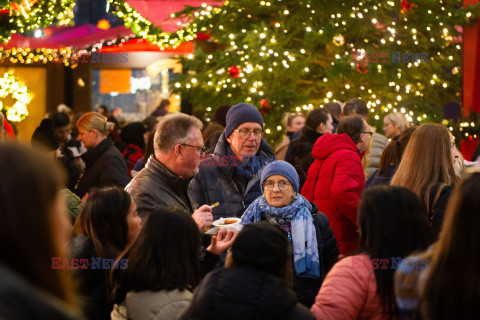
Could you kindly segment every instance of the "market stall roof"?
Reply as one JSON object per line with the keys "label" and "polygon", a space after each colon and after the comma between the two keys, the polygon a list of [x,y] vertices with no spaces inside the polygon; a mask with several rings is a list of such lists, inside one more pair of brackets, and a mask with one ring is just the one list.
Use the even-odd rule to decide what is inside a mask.
{"label": "market stall roof", "polygon": [[38,48],[55,49],[60,49],[66,46],[59,44],[40,38],[28,37],[22,36],[24,35],[13,33],[11,37],[7,44],[0,45],[0,48],[6,49],[21,48],[40,49]]}
{"label": "market stall roof", "polygon": [[208,5],[216,5],[220,6],[224,2],[223,0],[213,1],[202,1],[180,0],[127,0],[126,2],[141,14],[145,18],[149,20],[155,26],[161,26],[164,32],[175,32],[179,27],[176,20],[170,19],[170,14],[183,10],[185,6],[201,7],[204,2]]}
{"label": "market stall roof", "polygon": [[59,43],[65,47],[70,47],[74,49],[81,49],[89,47],[91,44],[101,42],[112,39],[116,39],[120,37],[132,36],[134,35],[131,29],[122,26],[106,30],[100,29],[90,24],[67,28],[64,30],[58,30],[51,35],[47,40]]}
{"label": "market stall roof", "polygon": [[158,45],[153,44],[144,39],[133,39],[127,42],[114,46],[102,47],[101,52],[104,53],[125,52],[146,51],[154,52],[175,53],[182,54],[193,53],[194,47],[193,42],[186,42],[181,44],[175,48],[172,47],[161,50]]}

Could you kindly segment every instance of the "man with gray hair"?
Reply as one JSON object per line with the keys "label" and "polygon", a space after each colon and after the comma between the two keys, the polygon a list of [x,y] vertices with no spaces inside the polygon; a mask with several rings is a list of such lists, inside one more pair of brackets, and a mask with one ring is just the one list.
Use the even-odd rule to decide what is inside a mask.
{"label": "man with gray hair", "polygon": [[180,113],[165,116],[160,122],[154,138],[155,154],[149,158],[143,170],[126,186],[125,190],[131,195],[135,202],[139,216],[144,220],[153,210],[164,207],[177,207],[185,210],[192,215],[200,230],[204,230],[212,224],[213,220],[210,206],[204,205],[196,210],[196,203],[188,196],[188,186],[193,176],[197,173],[204,147],[201,130],[203,126],[200,120],[192,116]]}

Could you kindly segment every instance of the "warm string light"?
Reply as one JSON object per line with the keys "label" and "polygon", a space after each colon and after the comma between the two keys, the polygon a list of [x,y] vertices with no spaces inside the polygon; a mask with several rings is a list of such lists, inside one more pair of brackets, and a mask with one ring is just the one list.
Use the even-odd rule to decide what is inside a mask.
{"label": "warm string light", "polygon": [[[198,13],[191,13],[195,20],[181,32],[196,27],[202,32],[210,31],[213,41],[224,44],[221,50],[208,54],[197,52],[186,59],[184,65],[191,73],[180,76],[175,84],[175,92],[188,92],[192,95],[206,97],[210,101],[221,100],[214,97],[233,97],[234,101],[252,102],[260,108],[262,98],[274,107],[276,114],[289,110],[310,111],[310,104],[293,105],[289,102],[284,111],[281,98],[273,99],[271,95],[277,95],[270,81],[278,81],[278,74],[296,73],[296,78],[292,78],[292,90],[298,82],[316,86],[315,95],[310,97],[312,108],[334,100],[345,101],[353,97],[360,97],[367,102],[377,127],[382,127],[381,121],[386,114],[403,108],[407,117],[415,123],[431,121],[438,122],[441,118],[441,113],[426,111],[432,108],[429,101],[422,103],[423,99],[429,100],[432,89],[455,92],[455,78],[461,77],[458,66],[458,57],[461,53],[461,45],[457,44],[459,31],[454,28],[459,21],[468,22],[470,18],[478,16],[478,10],[456,8],[442,4],[442,12],[419,6],[401,13],[400,3],[395,1],[381,2],[375,5],[359,2],[351,9],[329,13],[329,24],[324,24],[317,19],[315,3],[308,0],[287,8],[280,2],[278,9],[271,5],[271,10],[267,10],[267,1],[261,1],[258,8],[243,8],[240,1],[230,8],[228,1],[220,9],[220,14],[213,13],[213,19]],[[390,61],[382,63],[368,62],[363,64],[352,56],[353,51],[363,51],[365,57],[374,52],[415,52],[424,47],[429,56],[424,59],[418,56],[397,64]],[[328,45],[321,61],[312,61],[312,43]],[[379,90],[377,81],[374,93],[369,87],[369,81],[378,74],[388,81],[383,90]],[[436,81],[432,78],[419,83],[414,74],[441,74]],[[373,30],[353,39],[348,30],[355,30],[361,27]],[[230,65],[236,65],[242,72],[234,79],[225,71]],[[305,22],[297,26],[289,25],[289,19],[301,16]],[[274,135],[280,126],[274,121],[267,129]],[[444,67],[452,69],[451,74],[444,75]],[[214,108],[206,111],[206,117],[210,118]],[[435,68],[426,68],[425,62],[431,62]],[[244,19],[252,22],[238,26]],[[295,40],[295,45],[289,45],[292,36]],[[172,37],[178,37],[178,33],[172,33]],[[258,81],[265,83],[260,88]],[[226,19],[230,15],[236,19]],[[341,79],[335,76],[342,73]],[[468,16],[469,11],[476,13]]]}
{"label": "warm string light", "polygon": [[25,10],[22,6],[20,12],[9,6],[9,21],[0,27],[0,42],[7,43],[10,38],[12,33],[23,33],[31,30],[35,30],[50,25],[54,20],[72,8],[75,4],[75,0],[38,0],[35,4]]}
{"label": "warm string light", "polygon": [[[6,110],[6,116],[9,121],[18,122],[22,121],[29,114],[27,109],[27,105],[31,102],[33,95],[24,83],[17,78],[14,74],[12,70],[4,74],[2,78],[0,78],[0,98],[3,100],[0,100],[0,110]],[[14,103],[11,105],[3,105],[7,98]]]}

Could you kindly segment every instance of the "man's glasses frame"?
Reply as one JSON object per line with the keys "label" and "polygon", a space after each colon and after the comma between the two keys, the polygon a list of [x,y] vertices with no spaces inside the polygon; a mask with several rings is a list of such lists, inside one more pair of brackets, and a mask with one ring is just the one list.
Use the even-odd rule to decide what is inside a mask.
{"label": "man's glasses frame", "polygon": [[258,140],[262,138],[264,133],[263,130],[259,129],[249,129],[243,128],[245,129],[237,129],[233,130],[236,131],[242,139],[249,139],[253,131],[254,138]]}

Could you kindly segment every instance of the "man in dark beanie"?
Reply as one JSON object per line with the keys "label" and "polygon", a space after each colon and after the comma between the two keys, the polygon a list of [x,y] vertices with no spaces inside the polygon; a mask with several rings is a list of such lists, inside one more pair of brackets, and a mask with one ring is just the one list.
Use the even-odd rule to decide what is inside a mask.
{"label": "man in dark beanie", "polygon": [[263,119],[256,107],[250,104],[240,103],[230,108],[226,117],[226,126],[215,148],[213,156],[205,159],[200,163],[199,172],[190,183],[189,193],[199,205],[207,204],[211,205],[219,201],[219,206],[213,210],[214,220],[223,217],[240,217],[249,204],[262,194],[260,184],[260,173],[264,166],[275,159],[273,151],[263,137]]}

